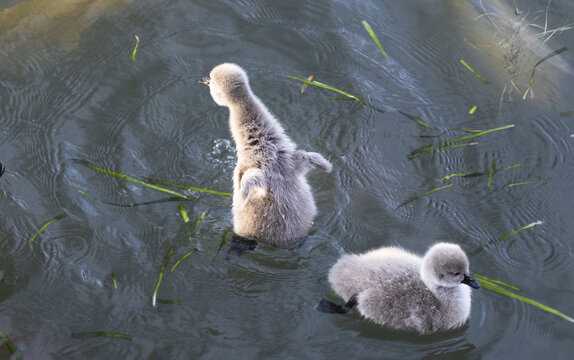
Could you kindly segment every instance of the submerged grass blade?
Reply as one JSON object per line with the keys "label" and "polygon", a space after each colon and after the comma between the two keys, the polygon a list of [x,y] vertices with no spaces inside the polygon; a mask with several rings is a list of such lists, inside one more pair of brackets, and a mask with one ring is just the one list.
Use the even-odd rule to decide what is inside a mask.
{"label": "submerged grass blade", "polygon": [[529,181],[519,182],[505,185],[508,187],[512,187],[522,185],[524,185],[538,183],[546,182],[551,180],[551,178],[545,178],[547,179]]}
{"label": "submerged grass blade", "polygon": [[[453,147],[450,145],[460,142],[477,137],[493,132],[508,129],[516,126],[512,124],[500,127],[482,131],[450,140],[445,141],[438,144],[429,145],[418,149],[412,152],[409,156],[411,159],[419,156],[423,154],[439,151],[451,148]],[[473,143],[468,143],[469,145]]]}
{"label": "submerged grass blade", "polygon": [[476,71],[462,59],[460,59],[460,62],[468,69],[478,78],[484,83],[487,84],[489,84],[488,80],[487,80],[481,75]]}
{"label": "submerged grass blade", "polygon": [[194,230],[196,230],[200,227],[199,226],[207,214],[207,212],[202,212],[201,216],[197,219],[194,227]]}
{"label": "submerged grass blade", "polygon": [[409,160],[424,154],[447,150],[461,147],[478,145],[478,143],[476,142],[470,142],[468,143],[449,145],[443,145],[442,143],[438,145],[429,147],[422,148],[414,151],[408,156]]}
{"label": "submerged grass blade", "polygon": [[[307,88],[309,84],[305,83],[302,86],[301,90],[301,94],[303,94]],[[307,81],[312,81],[313,77],[313,75],[310,75],[307,79]]]}
{"label": "submerged grass blade", "polygon": [[[455,173],[448,175],[445,176],[440,180],[445,181],[453,177],[471,177],[487,175],[490,173],[490,169],[485,169],[487,170],[480,171],[476,171],[461,173]],[[499,169],[494,169],[494,173],[496,173],[502,171],[507,170],[521,166],[521,164],[516,164],[509,166]]]}
{"label": "submerged grass blade", "polygon": [[158,298],[156,299],[157,303],[171,305],[182,305],[183,302],[180,300],[168,299],[164,299]]}
{"label": "submerged grass blade", "polygon": [[177,196],[161,199],[150,201],[138,203],[132,203],[124,204],[109,202],[98,199],[84,191],[78,189],[77,192],[95,201],[108,205],[122,207],[135,207],[145,205],[149,205],[168,202],[193,200],[189,198],[184,198]]}
{"label": "submerged grass blade", "polygon": [[487,188],[490,188],[492,184],[492,180],[494,175],[496,171],[495,164],[495,160],[493,160],[491,166],[490,170],[489,168],[489,173],[487,183]]}
{"label": "submerged grass blade", "polygon": [[188,258],[193,254],[199,250],[197,248],[193,248],[193,249],[181,257],[173,266],[170,271],[170,274],[173,273],[173,272],[178,265],[184,260]]}
{"label": "submerged grass blade", "polygon": [[302,82],[306,84],[315,86],[334,91],[358,102],[365,103],[364,100],[361,99],[347,92],[323,83],[315,81],[310,81],[306,79],[294,76],[289,75],[288,77],[295,80]]}
{"label": "submerged grass blade", "polygon": [[229,230],[225,232],[223,236],[217,251],[216,256],[217,256],[222,248],[228,243],[228,238],[233,235],[233,231],[231,230]]}
{"label": "submerged grass blade", "polygon": [[138,36],[136,35],[135,34],[136,43],[132,53],[131,60],[131,61],[135,62],[135,58],[137,49],[139,44],[139,40],[140,41]]}
{"label": "submerged grass blade", "polygon": [[501,241],[506,239],[513,235],[517,234],[523,230],[531,228],[535,226],[543,224],[543,222],[541,221],[536,221],[520,228],[509,232],[499,237],[498,240]]}
{"label": "submerged grass blade", "polygon": [[[571,317],[555,309],[528,298],[522,295],[513,292],[499,285],[497,281],[493,281],[485,277],[479,276],[481,275],[474,274],[475,278],[481,283],[481,287],[489,291],[493,292],[510,297],[528,304],[536,307],[542,310],[549,312],[562,318],[570,322],[574,322],[574,318]],[[502,283],[506,286],[508,284]]]}
{"label": "submerged grass blade", "polygon": [[404,112],[399,110],[398,112],[403,115],[412,120],[418,123],[418,124],[427,128],[431,128],[430,127],[428,124],[418,117]]}
{"label": "submerged grass blade", "polygon": [[183,204],[179,204],[179,209],[184,222],[185,223],[189,222],[190,220],[187,212],[184,205]]}
{"label": "submerged grass blade", "polygon": [[525,99],[532,88],[533,80],[536,68],[542,63],[547,60],[554,56],[559,54],[567,50],[567,47],[564,47],[557,50],[556,50],[544,57],[536,63],[532,71],[529,82],[529,86],[523,96],[523,99]]}
{"label": "submerged grass blade", "polygon": [[473,115],[475,112],[477,108],[476,104],[475,106],[474,106],[467,112],[471,115]]}
{"label": "submerged grass blade", "polygon": [[129,335],[120,333],[103,331],[96,331],[92,332],[86,332],[74,333],[72,334],[72,338],[79,339],[83,339],[99,337],[114,338],[126,340],[131,341],[133,340],[133,337]]}
{"label": "submerged grass blade", "polygon": [[171,246],[168,250],[165,256],[164,257],[161,268],[159,274],[157,283],[152,296],[152,304],[155,308],[156,304],[156,301],[158,290],[162,280],[164,273],[165,270],[169,261],[175,250],[175,246]]}
{"label": "submerged grass blade", "polygon": [[574,110],[572,111],[559,112],[561,117],[574,116]]}
{"label": "submerged grass blade", "polygon": [[20,360],[23,359],[22,353],[20,351],[17,347],[11,340],[8,336],[6,336],[0,329],[0,340],[5,344],[8,349],[9,352],[13,355],[15,355],[16,359]]}
{"label": "submerged grass blade", "polygon": [[446,184],[448,185],[441,186],[430,190],[421,194],[413,196],[406,201],[399,206],[401,206],[405,205],[413,201],[425,196],[433,193],[437,191],[445,189],[454,185],[455,184]]}
{"label": "submerged grass blade", "polygon": [[387,54],[384,48],[370,25],[367,21],[363,20],[362,23],[366,31],[368,32],[372,39],[375,43],[386,59],[387,58],[388,58]]}
{"label": "submerged grass blade", "polygon": [[39,235],[47,228],[52,224],[57,221],[66,217],[67,215],[66,213],[62,213],[47,221],[39,228],[33,236],[28,239],[28,243],[32,243],[37,237]]}
{"label": "submerged grass blade", "polygon": [[114,289],[117,289],[118,287],[116,277],[114,273],[112,273],[111,276],[113,281]]}

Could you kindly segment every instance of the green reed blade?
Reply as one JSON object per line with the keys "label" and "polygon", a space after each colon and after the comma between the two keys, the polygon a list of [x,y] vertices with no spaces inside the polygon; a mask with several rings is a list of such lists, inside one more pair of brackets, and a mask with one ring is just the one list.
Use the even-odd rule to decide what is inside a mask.
{"label": "green reed blade", "polygon": [[507,239],[507,238],[516,234],[522,231],[523,230],[531,228],[535,226],[543,224],[543,222],[541,221],[536,221],[520,228],[509,232],[499,237],[498,240],[502,241],[503,240]]}
{"label": "green reed blade", "polygon": [[372,39],[375,43],[386,59],[387,58],[388,58],[387,54],[384,48],[370,25],[367,21],[363,20],[362,23],[366,31],[368,32]]}
{"label": "green reed blade", "polygon": [[535,72],[536,69],[540,64],[554,56],[559,54],[567,50],[567,47],[564,47],[557,50],[556,50],[544,57],[536,63],[532,71],[529,82],[529,86],[523,96],[523,99],[526,99],[527,95],[530,91],[532,89],[533,79]]}
{"label": "green reed blade", "polygon": [[505,185],[508,187],[512,187],[521,185],[525,185],[537,183],[541,183],[546,182],[551,180],[553,178],[548,178],[544,179],[538,180],[519,182]]}
{"label": "green reed blade", "polygon": [[225,232],[223,236],[217,251],[216,256],[217,256],[222,248],[228,243],[228,238],[233,235],[233,231],[231,230],[229,230]]}
{"label": "green reed blade", "polygon": [[418,123],[418,124],[427,128],[431,128],[430,127],[428,124],[418,117],[404,112],[399,110],[398,112],[403,115],[412,120]]}
{"label": "green reed blade", "polygon": [[206,189],[187,185],[169,181],[165,180],[158,179],[146,178],[145,182],[149,184],[169,186],[185,190],[192,191],[208,193],[216,195],[225,196],[233,196],[233,194],[228,192],[224,192]]}
{"label": "green reed blade", "polygon": [[[303,94],[307,88],[309,84],[305,83],[302,86],[301,90],[301,94]],[[310,75],[307,79],[308,81],[312,81],[313,77],[313,75]]]}
{"label": "green reed blade", "polygon": [[473,115],[477,109],[477,106],[476,105],[474,106],[470,109],[469,108],[468,114]]}
{"label": "green reed blade", "polygon": [[96,331],[92,332],[86,332],[74,333],[72,334],[72,338],[79,339],[83,339],[99,337],[114,338],[126,340],[131,341],[133,340],[133,337],[129,335],[120,333],[104,331]]}
{"label": "green reed blade", "polygon": [[183,302],[180,300],[168,299],[164,299],[158,298],[156,299],[157,303],[161,304],[174,305],[182,305]]}
{"label": "green reed blade", "polygon": [[522,292],[522,290],[516,286],[502,281],[500,280],[496,280],[491,278],[485,277],[487,276],[477,274],[473,274],[473,277],[480,282],[489,282],[504,286],[513,290],[517,291]]}
{"label": "green reed blade", "polygon": [[451,148],[450,145],[456,143],[460,142],[477,137],[493,132],[508,129],[516,126],[512,124],[500,127],[478,132],[450,140],[447,140],[438,144],[429,145],[418,149],[412,152],[409,156],[410,159],[417,157],[423,154],[439,151]]}
{"label": "green reed blade", "polygon": [[13,355],[15,355],[16,359],[20,360],[24,358],[22,354],[15,344],[11,341],[11,339],[7,336],[0,330],[0,338],[2,341],[6,346],[9,352]]}
{"label": "green reed blade", "polygon": [[111,276],[113,281],[114,289],[117,289],[118,288],[117,281],[116,277],[114,273],[112,273]]}
{"label": "green reed blade", "polygon": [[188,258],[193,254],[199,250],[197,248],[193,248],[193,249],[181,257],[173,266],[170,271],[170,274],[173,273],[173,272],[178,265],[184,260]]}
{"label": "green reed blade", "polygon": [[306,79],[294,76],[289,75],[288,77],[290,78],[307,84],[334,91],[354,100],[365,104],[364,100],[361,99],[347,92],[323,83],[315,81],[310,81]]}
{"label": "green reed blade", "polygon": [[138,36],[136,35],[135,34],[136,43],[132,53],[131,60],[131,61],[135,62],[135,58],[137,49],[140,41]]}
{"label": "green reed blade", "polygon": [[432,153],[461,147],[470,146],[474,146],[479,144],[476,142],[471,142],[467,143],[450,145],[443,145],[439,144],[439,145],[421,149],[413,151],[407,158],[412,159],[419,156],[423,154]]}
{"label": "green reed blade", "polygon": [[36,232],[33,236],[29,238],[28,243],[32,243],[37,237],[39,235],[47,228],[52,224],[57,221],[66,217],[67,215],[66,213],[62,213],[45,222]]}
{"label": "green reed blade", "polygon": [[490,168],[489,171],[487,183],[487,188],[490,188],[492,184],[493,177],[495,173],[496,170],[495,165],[495,160],[492,160],[492,163]]}
{"label": "green reed blade", "polygon": [[487,80],[481,75],[476,71],[462,59],[460,59],[460,62],[466,67],[478,78],[484,83],[487,84],[489,84],[488,80]]}
{"label": "green reed blade", "polygon": [[402,206],[407,204],[413,201],[425,196],[433,193],[437,191],[445,189],[454,185],[455,184],[446,184],[448,185],[441,186],[430,190],[421,194],[413,196],[399,206]]}
{"label": "green reed blade", "polygon": [[187,212],[184,205],[180,203],[179,205],[179,209],[184,222],[184,223],[188,223],[190,220]]}
{"label": "green reed blade", "polygon": [[165,256],[164,257],[160,270],[157,283],[152,296],[152,304],[154,308],[156,305],[156,301],[158,290],[162,280],[164,272],[170,259],[174,252],[176,248],[177,247],[173,246],[168,249],[168,250]]}
{"label": "green reed blade", "polygon": [[502,287],[495,282],[488,280],[488,278],[482,277],[480,275],[474,274],[474,275],[480,283],[481,287],[489,291],[493,292],[510,297],[528,304],[536,307],[542,310],[549,312],[562,318],[570,322],[574,322],[574,318],[571,317],[555,309],[516,293]]}
{"label": "green reed blade", "polygon": [[561,117],[574,116],[574,110],[572,111],[559,112]]}

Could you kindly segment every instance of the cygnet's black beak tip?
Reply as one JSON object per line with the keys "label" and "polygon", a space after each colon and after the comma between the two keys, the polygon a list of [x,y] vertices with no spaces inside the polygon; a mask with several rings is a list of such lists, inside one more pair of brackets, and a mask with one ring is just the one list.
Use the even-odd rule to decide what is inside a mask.
{"label": "cygnet's black beak tip", "polygon": [[470,286],[475,289],[481,288],[480,287],[480,283],[471,276],[469,275],[464,274],[464,278],[462,281],[462,283]]}
{"label": "cygnet's black beak tip", "polygon": [[198,81],[201,84],[209,86],[210,82],[210,77],[206,76],[208,77],[205,77]]}

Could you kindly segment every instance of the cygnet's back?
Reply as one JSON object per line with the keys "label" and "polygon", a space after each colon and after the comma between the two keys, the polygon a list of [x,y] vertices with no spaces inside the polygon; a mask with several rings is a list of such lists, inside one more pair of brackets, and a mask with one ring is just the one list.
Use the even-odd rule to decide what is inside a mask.
{"label": "cygnet's back", "polygon": [[311,169],[318,168],[327,172],[331,172],[332,166],[321,154],[296,149],[296,145],[287,136],[279,123],[260,100],[251,91],[247,75],[243,69],[235,64],[225,63],[215,67],[208,78],[203,79],[202,83],[209,85],[212,97],[217,104],[230,108],[230,126],[237,150],[237,163],[234,173],[233,220],[235,233],[240,236],[264,241],[274,245],[285,245],[297,241],[307,234],[317,212],[311,189],[304,175]]}
{"label": "cygnet's back", "polygon": [[466,286],[479,287],[478,282],[470,277],[468,259],[457,244],[439,243],[430,248],[423,258],[396,247],[381,248],[359,255],[344,255],[332,268],[329,275],[329,280],[336,293],[345,299],[349,299],[356,295],[356,301],[360,314],[381,325],[387,325],[398,329],[413,330],[425,335],[439,330],[451,329],[464,325],[470,314],[470,289]]}

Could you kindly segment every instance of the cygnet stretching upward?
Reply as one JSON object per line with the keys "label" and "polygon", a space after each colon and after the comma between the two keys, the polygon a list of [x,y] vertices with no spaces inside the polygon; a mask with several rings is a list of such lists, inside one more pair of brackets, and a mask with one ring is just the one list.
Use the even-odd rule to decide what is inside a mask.
{"label": "cygnet stretching upward", "polygon": [[423,258],[397,247],[385,247],[357,255],[353,254],[345,255],[331,268],[328,279],[336,293],[345,299],[350,299],[345,306],[337,306],[323,299],[318,307],[320,311],[345,313],[356,304],[362,315],[378,324],[406,330],[414,330],[421,334],[427,334],[442,330],[452,329],[462,326],[467,320],[470,314],[471,296],[469,286],[479,288],[480,284],[470,276],[468,258],[458,245],[447,243],[437,243],[429,249]]}
{"label": "cygnet stretching upward", "polygon": [[236,64],[225,63],[215,67],[207,78],[200,82],[209,86],[211,95],[218,105],[228,107],[230,112],[229,118],[231,131],[237,150],[237,162],[233,178],[233,204],[232,208],[234,231],[238,236],[265,241],[273,245],[285,245],[295,242],[307,234],[317,211],[310,187],[304,175],[311,169],[318,168],[329,173],[333,166],[319,153],[297,150],[295,145],[286,134],[279,123],[262,102],[251,90],[246,72]]}

